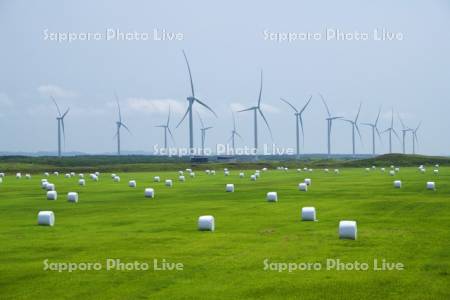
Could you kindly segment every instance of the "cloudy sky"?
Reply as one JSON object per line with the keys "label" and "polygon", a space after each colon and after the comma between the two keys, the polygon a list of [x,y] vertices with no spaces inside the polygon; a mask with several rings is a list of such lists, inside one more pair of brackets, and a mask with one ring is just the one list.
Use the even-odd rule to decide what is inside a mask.
{"label": "cloudy sky", "polygon": [[[71,108],[66,120],[66,150],[99,153],[115,151],[115,123],[117,116],[114,91],[118,94],[122,106],[123,120],[132,131],[132,135],[123,133],[123,150],[152,152],[153,144],[162,143],[162,131],[154,126],[165,122],[169,103],[173,112],[172,126],[176,125],[185,111],[190,88],[182,50],[186,51],[191,64],[197,97],[209,104],[218,113],[219,119],[199,108],[207,124],[215,127],[207,135],[207,146],[226,142],[231,132],[231,110],[249,107],[257,103],[260,69],[264,70],[263,109],[273,130],[275,143],[287,147],[295,146],[295,128],[294,117],[288,106],[280,101],[280,97],[290,100],[300,108],[311,94],[313,99],[304,116],[306,134],[304,152],[326,152],[326,111],[317,93],[325,95],[333,114],[353,119],[362,101],[361,122],[373,122],[381,105],[380,131],[388,127],[392,107],[396,116],[394,127],[401,129],[397,114],[402,117],[406,126],[415,127],[422,121],[418,134],[420,142],[418,152],[426,154],[449,154],[450,108],[450,3],[446,0],[416,1],[326,1],[258,1],[258,5],[241,1],[123,1],[1,1],[0,6],[0,151],[52,151],[56,149],[56,110],[49,96],[53,94],[62,109]],[[351,153],[351,128],[346,122],[335,122],[333,129],[333,153]],[[244,138],[243,144],[251,145],[253,140],[252,113],[241,113],[238,117],[238,130]],[[357,151],[361,153],[371,152],[371,140],[369,128],[362,126],[363,144],[357,143]],[[188,144],[188,130],[186,122],[174,131],[178,147]],[[260,118],[260,143],[271,143],[270,137]],[[378,146],[379,152],[387,152],[387,135]],[[198,145],[200,133],[196,119],[195,136]],[[395,140],[394,151],[401,151],[400,143]],[[408,134],[407,150],[411,152],[411,140]],[[285,34],[296,40],[282,40]],[[70,34],[74,40],[68,42],[66,34]]]}

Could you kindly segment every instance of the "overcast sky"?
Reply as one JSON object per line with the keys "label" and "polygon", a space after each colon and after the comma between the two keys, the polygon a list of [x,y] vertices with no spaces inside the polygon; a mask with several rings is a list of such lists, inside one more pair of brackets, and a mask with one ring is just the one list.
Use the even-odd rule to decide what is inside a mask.
{"label": "overcast sky", "polygon": [[[131,129],[133,135],[122,134],[122,149],[152,151],[153,145],[163,141],[162,130],[153,127],[165,121],[169,102],[173,109],[172,127],[176,125],[185,111],[190,90],[188,74],[182,53],[184,48],[190,61],[197,97],[212,107],[219,114],[219,119],[204,110],[199,110],[208,125],[215,126],[207,135],[207,146],[226,142],[232,128],[231,110],[255,105],[258,97],[260,69],[264,70],[263,109],[273,130],[275,143],[287,147],[295,147],[295,119],[289,107],[280,101],[281,96],[301,107],[312,93],[313,100],[304,115],[305,133],[305,146],[302,152],[326,152],[326,111],[318,95],[323,93],[333,114],[353,119],[362,100],[361,122],[373,122],[381,105],[380,131],[389,126],[391,108],[395,110],[395,128],[400,131],[397,113],[401,115],[406,126],[415,127],[422,121],[418,134],[419,140],[418,152],[425,154],[450,154],[450,108],[450,2],[446,0],[416,1],[303,1],[260,1],[256,4],[243,1],[165,1],[6,1],[0,1],[0,151],[56,151],[56,109],[48,96],[53,95],[62,109],[71,108],[66,118],[66,150],[98,153],[115,151],[115,123],[117,116],[114,95],[115,90],[120,98],[124,123]],[[351,153],[351,128],[346,122],[335,122],[333,126],[333,153]],[[253,113],[240,113],[237,122],[238,130],[244,138],[240,145],[253,143]],[[268,40],[266,33],[311,34],[322,35],[316,40],[275,41],[273,34]],[[99,33],[98,40],[55,41],[48,38],[47,34],[63,34],[70,32],[82,38],[85,33]],[[149,40],[119,40],[105,35],[109,28],[125,33],[150,33]],[[363,144],[357,143],[357,153],[371,152],[370,129],[361,125]],[[174,133],[178,147],[188,143],[188,129],[186,120]],[[367,33],[367,40],[336,40],[331,34],[338,32],[350,33],[356,39],[359,33]],[[154,29],[161,32],[178,33],[179,40],[154,41]],[[270,135],[259,119],[259,135],[261,143],[271,143]],[[376,152],[386,153],[388,146],[387,134]],[[383,29],[390,33],[382,40],[375,40],[374,32],[377,28],[380,36]],[[195,145],[199,146],[200,132],[196,118]],[[401,152],[401,144],[395,139],[394,151]],[[407,151],[411,152],[411,138],[408,134]]]}

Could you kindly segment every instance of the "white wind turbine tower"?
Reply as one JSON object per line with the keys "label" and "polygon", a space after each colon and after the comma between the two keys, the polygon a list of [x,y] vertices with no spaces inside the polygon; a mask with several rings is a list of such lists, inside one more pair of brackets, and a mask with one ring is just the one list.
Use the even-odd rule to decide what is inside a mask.
{"label": "white wind turbine tower", "polygon": [[237,132],[236,127],[236,122],[234,113],[232,113],[233,123],[233,130],[231,132],[231,136],[229,140],[231,140],[232,144],[232,147],[233,155],[235,155],[235,137],[237,136],[241,139],[243,139],[239,133]]}
{"label": "white wind turbine tower", "polygon": [[191,90],[191,96],[187,97],[188,104],[188,108],[181,120],[176,127],[177,129],[179,126],[183,121],[186,117],[188,114],[189,116],[189,145],[191,153],[191,155],[194,148],[193,126],[193,112],[192,110],[194,102],[196,102],[208,109],[210,111],[217,117],[216,113],[207,105],[206,104],[195,97],[193,80],[192,77],[189,63],[186,55],[184,51],[183,50],[183,54],[185,59],[189,74]]}
{"label": "white wind turbine tower", "polygon": [[58,157],[60,157],[62,156],[61,143],[61,133],[62,133],[64,141],[65,144],[65,132],[64,119],[65,117],[68,113],[70,109],[71,108],[67,108],[67,110],[62,114],[56,101],[52,95],[51,98],[53,101],[57,109],[58,115],[56,119],[57,119],[57,124],[58,128],[57,133],[58,131],[58,139],[57,137],[58,145]]}
{"label": "white wind turbine tower", "polygon": [[167,152],[168,147],[168,143],[167,134],[168,132],[173,142],[175,145],[175,141],[172,133],[169,126],[171,114],[171,108],[169,104],[169,109],[167,121],[165,124],[154,126],[156,127],[165,129],[164,130],[164,148]]}
{"label": "white wind turbine tower", "polygon": [[392,132],[394,133],[398,140],[400,140],[398,135],[394,128],[393,129],[394,117],[394,111],[392,108],[392,114],[390,127],[383,131],[382,133],[388,132],[389,134],[389,153],[392,153]]}
{"label": "white wind turbine tower", "polygon": [[319,93],[320,96],[326,108],[328,116],[328,118],[326,118],[327,122],[327,148],[328,158],[332,157],[331,156],[331,133],[333,119],[334,120],[343,118],[341,117],[332,116],[329,109],[327,104],[323,96]]}
{"label": "white wind turbine tower", "polygon": [[201,130],[201,154],[204,155],[205,144],[206,136],[206,131],[213,128],[212,126],[205,127],[205,126],[202,119],[201,118],[200,114],[197,112],[201,125],[200,132]]}
{"label": "white wind turbine tower", "polygon": [[304,145],[304,131],[302,115],[305,110],[309,104],[312,98],[312,94],[306,103],[299,112],[293,105],[286,100],[280,97],[281,101],[282,101],[289,105],[294,111],[295,118],[296,122],[296,148],[297,158],[301,157],[300,156],[300,151],[299,132],[299,128],[300,126],[302,131],[303,147]]}
{"label": "white wind turbine tower", "polygon": [[261,69],[260,86],[260,87],[257,106],[255,106],[242,110],[241,110],[237,112],[253,111],[254,113],[254,144],[255,158],[257,157],[256,152],[257,154],[258,144],[258,134],[257,125],[258,113],[260,114],[268,128],[270,134],[272,139],[272,132],[267,120],[262,112],[261,107],[261,102],[263,83],[263,73]]}
{"label": "white wind turbine tower", "polygon": [[131,135],[131,132],[127,126],[122,122],[121,110],[118,96],[115,93],[115,97],[117,102],[118,110],[118,114],[119,120],[115,122],[117,127],[115,136],[113,136],[117,138],[117,155],[121,156],[121,148],[120,131],[121,127],[124,127]]}
{"label": "white wind turbine tower", "polygon": [[413,130],[412,131],[412,140],[413,150],[413,154],[416,154],[416,141],[418,145],[418,141],[417,132],[418,131],[421,125],[421,122],[420,122],[417,127]]}
{"label": "white wind turbine tower", "polygon": [[376,156],[375,155],[376,149],[375,136],[375,132],[377,133],[380,140],[381,140],[381,136],[379,130],[377,126],[379,119],[381,111],[381,108],[380,108],[376,119],[374,123],[361,123],[361,125],[363,125],[371,127],[372,131],[372,155]]}
{"label": "white wind turbine tower", "polygon": [[406,133],[412,131],[414,131],[410,128],[406,127],[402,119],[401,118],[399,113],[398,112],[398,117],[401,123],[402,129],[401,128],[402,136],[402,148],[403,154],[406,154],[406,147],[405,143]]}
{"label": "white wind turbine tower", "polygon": [[344,119],[340,119],[343,121],[350,123],[352,127],[352,155],[354,159],[356,156],[355,134],[355,128],[361,140],[362,143],[362,138],[358,125],[358,120],[361,109],[362,103],[360,103],[358,111],[356,116],[354,120]]}

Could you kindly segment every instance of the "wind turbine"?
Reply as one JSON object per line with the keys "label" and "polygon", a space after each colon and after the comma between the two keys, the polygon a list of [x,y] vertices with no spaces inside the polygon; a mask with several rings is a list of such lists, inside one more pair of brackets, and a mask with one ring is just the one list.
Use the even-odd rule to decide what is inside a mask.
{"label": "wind turbine", "polygon": [[413,150],[413,154],[417,154],[415,152],[415,145],[416,141],[418,143],[417,131],[418,131],[421,125],[421,122],[420,122],[417,127],[413,130],[412,131],[412,140]]}
{"label": "wind turbine", "polygon": [[361,141],[362,143],[362,137],[357,123],[359,116],[362,104],[361,102],[356,116],[354,120],[346,119],[340,119],[343,121],[350,123],[352,127],[352,153],[354,159],[356,157],[355,138],[355,129],[357,131]]}
{"label": "wind turbine", "polygon": [[242,139],[243,139],[240,134],[236,131],[236,122],[234,113],[232,111],[233,125],[233,130],[231,131],[231,135],[230,139],[232,143],[233,154],[235,154],[235,136],[237,136]]}
{"label": "wind turbine", "polygon": [[192,108],[194,103],[196,102],[208,109],[210,111],[217,117],[217,114],[207,105],[206,104],[195,97],[193,80],[192,77],[189,63],[186,55],[184,51],[183,49],[183,54],[185,59],[189,74],[191,89],[191,96],[187,97],[188,104],[188,108],[181,120],[176,127],[177,129],[179,126],[183,121],[186,117],[188,114],[189,116],[189,145],[191,154],[194,148],[193,127],[193,113]]}
{"label": "wind turbine", "polygon": [[400,116],[400,114],[398,114],[398,117],[401,123],[402,127],[401,132],[402,130],[402,146],[403,154],[407,154],[406,153],[405,141],[406,133],[413,130],[411,128],[407,128],[403,122]]}
{"label": "wind turbine", "polygon": [[206,131],[213,128],[212,126],[205,127],[205,126],[201,118],[199,113],[197,112],[201,125],[200,132],[201,130],[201,152],[203,156],[204,154],[204,147],[206,136]]}
{"label": "wind turbine", "polygon": [[257,106],[255,106],[245,109],[239,111],[237,112],[253,111],[254,113],[254,144],[255,158],[258,147],[258,138],[257,123],[258,111],[268,128],[270,134],[272,139],[272,134],[271,129],[268,123],[266,118],[263,113],[261,109],[261,102],[263,83],[263,73],[261,69],[260,82],[260,87]]}
{"label": "wind turbine", "polygon": [[312,94],[306,103],[299,112],[293,105],[286,100],[282,98],[279,99],[284,102],[290,106],[294,111],[295,112],[294,114],[296,122],[296,144],[297,158],[299,158],[300,154],[299,132],[299,125],[300,125],[302,132],[303,146],[304,144],[304,129],[303,125],[302,114],[305,110],[309,104],[312,98]]}
{"label": "wind turbine", "polygon": [[389,153],[392,153],[392,132],[394,133],[398,140],[400,140],[398,135],[394,128],[393,129],[394,117],[394,111],[392,108],[392,114],[390,127],[383,131],[382,133],[389,132]]}
{"label": "wind turbine", "polygon": [[67,110],[62,114],[56,101],[54,97],[52,95],[51,98],[53,101],[57,109],[58,115],[56,119],[57,119],[58,127],[58,157],[60,157],[62,156],[61,145],[61,132],[65,143],[65,132],[64,119],[65,117],[68,113],[70,109],[71,108],[67,108]]}
{"label": "wind turbine", "polygon": [[329,109],[327,104],[323,96],[319,93],[320,96],[326,108],[328,116],[328,118],[326,118],[327,122],[327,142],[328,158],[332,157],[331,156],[331,133],[333,119],[334,120],[343,118],[341,117],[332,116]]}
{"label": "wind turbine", "polygon": [[119,119],[120,120],[116,121],[117,129],[115,136],[116,138],[117,136],[117,155],[121,156],[121,148],[120,131],[121,127],[124,127],[131,135],[131,132],[127,126],[122,122],[121,110],[118,96],[115,93],[116,102],[117,100],[118,112]]}
{"label": "wind turbine", "polygon": [[374,156],[376,151],[375,148],[375,132],[377,133],[380,140],[381,140],[381,136],[379,130],[377,126],[379,119],[381,111],[381,106],[380,108],[377,117],[374,123],[360,123],[363,125],[371,127],[372,131],[372,153]]}
{"label": "wind turbine", "polygon": [[171,114],[171,108],[169,104],[169,109],[167,121],[165,124],[154,126],[156,127],[165,129],[164,130],[164,149],[167,150],[168,148],[167,138],[167,134],[168,132],[170,136],[174,144],[175,142],[175,141],[172,133],[169,127],[170,120]]}

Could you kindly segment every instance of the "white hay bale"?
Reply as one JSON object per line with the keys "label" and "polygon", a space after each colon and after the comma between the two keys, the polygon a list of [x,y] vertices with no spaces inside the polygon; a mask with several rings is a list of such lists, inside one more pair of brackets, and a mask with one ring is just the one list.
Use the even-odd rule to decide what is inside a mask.
{"label": "white hay bale", "polygon": [[303,171],[308,171],[308,168],[305,167],[304,166]]}
{"label": "white hay bale", "polygon": [[395,175],[395,171],[394,170],[390,170],[389,173],[390,176],[394,176]]}
{"label": "white hay bale", "polygon": [[245,177],[245,173],[241,172],[240,171],[239,176],[240,178],[244,178]]}
{"label": "white hay bale", "polygon": [[438,175],[439,174],[439,170],[438,169],[434,169],[434,171],[433,171],[435,175]]}
{"label": "white hay bale", "polygon": [[313,172],[313,169],[310,168],[309,170],[308,168],[308,172]]}
{"label": "white hay bale", "polygon": [[31,175],[27,173],[25,176],[25,178],[29,180],[30,178],[31,180]]}
{"label": "white hay bale", "polygon": [[303,207],[301,213],[301,215],[302,221],[316,221],[316,209],[313,207]]}
{"label": "white hay bale", "polygon": [[78,193],[76,192],[70,192],[67,194],[67,198],[68,202],[70,202],[77,203],[78,201]]}
{"label": "white hay bale", "polygon": [[178,170],[178,174],[181,176],[185,174],[184,173],[181,169],[179,172]]}
{"label": "white hay bale", "polygon": [[402,184],[403,183],[399,180],[395,180],[394,183],[393,182],[395,188],[401,188]]}
{"label": "white hay bale", "polygon": [[434,190],[436,189],[435,184],[435,182],[430,182],[432,181],[426,183],[426,188],[429,190]]}
{"label": "white hay bale", "polygon": [[47,172],[45,172],[44,175],[45,177],[49,177],[49,173]]}
{"label": "white hay bale", "polygon": [[192,169],[188,168],[186,168],[186,172],[191,173],[192,173]]}
{"label": "white hay bale", "polygon": [[225,168],[223,169],[225,173],[226,172],[228,171],[228,168]]}
{"label": "white hay bale", "polygon": [[4,178],[5,177],[5,173],[3,172],[0,173],[0,178]]}
{"label": "white hay bale", "polygon": [[311,179],[309,178],[305,178],[304,180],[304,184],[305,182],[309,187],[311,184]]}
{"label": "white hay bale", "polygon": [[327,169],[326,167],[324,170],[325,173],[328,173],[329,171],[328,167]]}
{"label": "white hay bale", "polygon": [[299,191],[301,191],[306,192],[308,188],[308,185],[307,184],[303,182],[304,183],[299,183],[298,187]]}
{"label": "white hay bale", "polygon": [[376,168],[376,166],[374,165],[372,165],[372,169],[375,170]]}
{"label": "white hay bale", "polygon": [[99,179],[98,175],[94,174],[92,174],[91,178],[92,180],[97,182]]}
{"label": "white hay bale", "polygon": [[380,169],[382,171],[380,172],[385,172],[385,168],[384,167]]}
{"label": "white hay bale", "polygon": [[258,169],[256,171],[255,169],[255,174],[258,173],[262,172]]}
{"label": "white hay bale", "polygon": [[435,168],[439,168],[441,166],[439,164],[435,164]]}
{"label": "white hay bale", "polygon": [[230,174],[230,172],[228,170],[224,172],[224,176],[229,176]]}
{"label": "white hay bale", "polygon": [[395,172],[399,172],[400,171],[400,167],[399,169],[398,167],[394,169]]}
{"label": "white hay bale", "polygon": [[334,169],[334,173],[337,174],[341,173],[340,172],[339,169]]}
{"label": "white hay bale", "polygon": [[211,172],[211,175],[215,175],[216,173],[216,171],[215,170],[211,170],[210,174]]}
{"label": "white hay bale", "polygon": [[48,181],[41,181],[41,188],[47,190]]}
{"label": "white hay bale", "polygon": [[145,197],[148,198],[154,198],[155,196],[155,192],[153,188],[146,188],[144,192]]}
{"label": "white hay bale", "polygon": [[288,168],[286,167],[285,166],[284,171],[288,171]]}
{"label": "white hay bale", "polygon": [[21,173],[19,172],[20,173],[16,173],[16,179],[21,179],[22,177]]}
{"label": "white hay bale", "polygon": [[74,177],[76,175],[75,172],[70,172],[71,177]]}
{"label": "white hay bale", "polygon": [[100,176],[100,172],[96,172],[94,173],[98,178]]}
{"label": "white hay bale", "polygon": [[51,183],[47,182],[47,184],[45,186],[46,190],[49,191],[55,191],[55,185]]}
{"label": "white hay bale", "polygon": [[129,187],[134,188],[136,187],[136,181],[134,180],[130,180],[128,184]]}
{"label": "white hay bale", "polygon": [[180,177],[178,178],[180,182],[184,182],[185,180],[185,176],[184,175],[180,175],[182,176],[178,176]]}
{"label": "white hay bale", "polygon": [[71,177],[70,173],[66,173],[65,176],[65,178],[71,178]]}
{"label": "white hay bale", "polygon": [[113,178],[117,176],[117,174],[116,173],[112,173],[111,176],[112,179],[115,179]]}
{"label": "white hay bale", "polygon": [[85,183],[85,179],[81,178],[78,180],[78,184],[81,186],[85,186],[86,182]]}
{"label": "white hay bale", "polygon": [[425,168],[421,168],[420,171],[421,173],[425,173],[426,171],[426,169]]}
{"label": "white hay bale", "polygon": [[256,177],[257,178],[255,174],[252,174],[250,177],[251,181],[256,181]]}
{"label": "white hay bale", "polygon": [[299,167],[297,170],[297,172],[301,172],[302,171]]}
{"label": "white hay bale", "polygon": [[266,196],[267,201],[270,202],[277,202],[278,200],[277,192],[268,192]]}
{"label": "white hay bale", "polygon": [[209,216],[200,216],[198,219],[198,230],[203,231],[214,231],[215,229],[215,221],[213,216]]}
{"label": "white hay bale", "polygon": [[0,177],[0,183],[3,183],[3,177]]}
{"label": "white hay bale", "polygon": [[190,172],[189,174],[191,178],[194,178],[195,176],[195,172]]}
{"label": "white hay bale", "polygon": [[234,184],[226,184],[226,192],[234,192]]}
{"label": "white hay bale", "polygon": [[267,168],[265,167],[261,170],[264,172],[268,171],[267,170]]}
{"label": "white hay bale", "polygon": [[342,239],[349,239],[356,240],[357,238],[357,225],[356,221],[345,221],[345,220],[339,222],[339,238]]}
{"label": "white hay bale", "polygon": [[55,176],[59,176],[59,172],[58,171],[54,171],[53,173]]}
{"label": "white hay bale", "polygon": [[120,176],[118,176],[116,175],[113,179],[114,182],[120,182],[121,180]]}
{"label": "white hay bale", "polygon": [[204,171],[206,172],[205,173],[208,175],[210,175],[211,171],[208,169]]}
{"label": "white hay bale", "polygon": [[254,176],[255,174],[256,178],[259,178],[260,177],[260,173],[255,173]]}
{"label": "white hay bale", "polygon": [[160,182],[160,177],[158,176],[154,176],[153,181],[156,182]]}
{"label": "white hay bale", "polygon": [[367,172],[370,172],[370,168],[365,168],[366,173]]}
{"label": "white hay bale", "polygon": [[54,226],[55,220],[55,216],[53,212],[51,211],[40,211],[38,214],[38,225],[50,226]]}
{"label": "white hay bale", "polygon": [[165,182],[165,186],[170,187],[174,186],[173,185],[173,181],[170,179],[166,179]]}
{"label": "white hay bale", "polygon": [[79,173],[78,176],[80,178],[84,178],[84,174],[83,173]]}
{"label": "white hay bale", "polygon": [[47,192],[47,200],[57,200],[57,192],[55,190],[51,190]]}
{"label": "white hay bale", "polygon": [[391,165],[390,168],[393,169],[396,167],[393,165]]}

